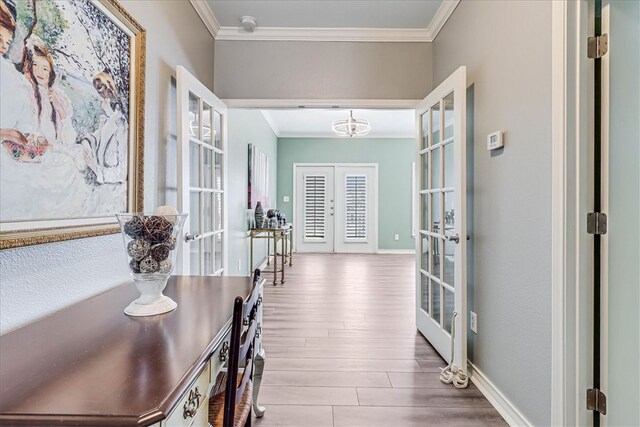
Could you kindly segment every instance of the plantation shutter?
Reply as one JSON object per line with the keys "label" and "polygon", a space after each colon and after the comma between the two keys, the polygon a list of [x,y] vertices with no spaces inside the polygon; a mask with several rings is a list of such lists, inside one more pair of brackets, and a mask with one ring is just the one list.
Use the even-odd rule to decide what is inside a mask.
{"label": "plantation shutter", "polygon": [[367,175],[346,175],[345,180],[346,192],[345,190],[346,198],[345,205],[346,209],[345,240],[362,240],[367,238]]}
{"label": "plantation shutter", "polygon": [[326,218],[325,214],[326,210],[326,187],[327,183],[326,176],[320,174],[316,175],[308,174],[304,176],[304,192],[305,196],[304,205],[304,232],[305,239],[325,239]]}

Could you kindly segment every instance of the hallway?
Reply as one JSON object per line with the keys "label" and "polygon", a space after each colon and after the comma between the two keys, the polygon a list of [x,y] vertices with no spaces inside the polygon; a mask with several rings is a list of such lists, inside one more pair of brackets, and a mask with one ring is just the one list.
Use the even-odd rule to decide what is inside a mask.
{"label": "hallway", "polygon": [[396,255],[296,254],[293,267],[286,269],[286,284],[275,287],[268,285],[265,290],[263,341],[267,356],[259,403],[267,408],[264,418],[255,421],[258,426],[366,426],[403,427],[433,425],[506,425],[500,416],[472,383],[467,390],[458,390],[439,381],[439,368],[447,365],[415,328],[415,312],[414,255]]}

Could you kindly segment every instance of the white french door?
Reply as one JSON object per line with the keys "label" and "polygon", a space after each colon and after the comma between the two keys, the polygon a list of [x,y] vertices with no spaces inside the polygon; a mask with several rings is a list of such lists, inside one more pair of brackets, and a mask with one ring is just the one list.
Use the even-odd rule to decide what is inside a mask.
{"label": "white french door", "polygon": [[376,249],[374,237],[376,233],[374,221],[376,193],[376,167],[371,165],[365,166],[335,166],[336,201],[335,208],[335,252],[342,253],[373,253]]}
{"label": "white french door", "polygon": [[334,184],[334,168],[330,166],[306,166],[295,168],[296,193],[295,197],[297,218],[293,225],[300,224],[297,228],[297,251],[302,252],[329,253],[334,252],[334,221],[335,217]]}
{"label": "white french door", "polygon": [[294,223],[303,225],[297,227],[296,247],[299,252],[332,253],[374,253],[377,248],[377,164],[353,164],[307,165],[294,165],[295,193],[294,205],[295,215]]}
{"label": "white french door", "polygon": [[182,242],[180,273],[195,275],[222,275],[225,269],[227,247],[226,226],[226,154],[227,140],[226,135],[227,107],[205,86],[182,66],[177,66],[178,134],[178,210],[189,214],[184,227],[185,236]]}
{"label": "white french door", "polygon": [[[447,361],[451,363],[452,329],[455,324],[454,354],[453,363],[460,368],[467,371],[466,254],[467,240],[466,217],[466,67],[460,67],[421,102],[416,109],[418,137],[418,170],[416,180],[418,184],[418,198],[419,238],[417,242],[416,320],[418,329]],[[454,312],[458,314],[452,322]]]}

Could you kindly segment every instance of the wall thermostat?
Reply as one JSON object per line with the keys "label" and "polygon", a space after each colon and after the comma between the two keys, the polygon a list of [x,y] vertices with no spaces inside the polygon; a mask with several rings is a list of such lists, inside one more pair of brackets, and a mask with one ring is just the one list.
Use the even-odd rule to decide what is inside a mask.
{"label": "wall thermostat", "polygon": [[493,150],[498,148],[502,148],[504,146],[503,137],[503,132],[501,131],[497,131],[492,133],[487,136],[487,150]]}

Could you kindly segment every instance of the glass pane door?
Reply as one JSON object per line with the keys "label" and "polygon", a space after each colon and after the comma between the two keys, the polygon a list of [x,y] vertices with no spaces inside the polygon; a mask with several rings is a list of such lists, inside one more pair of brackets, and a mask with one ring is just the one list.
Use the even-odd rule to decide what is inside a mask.
{"label": "glass pane door", "polygon": [[419,128],[418,155],[418,175],[415,181],[419,183],[418,199],[419,237],[417,244],[417,327],[448,362],[452,359],[451,344],[454,312],[457,312],[455,327],[458,332],[455,341],[455,353],[454,364],[466,370],[466,256],[466,230],[464,201],[466,197],[465,175],[466,171],[465,151],[464,112],[466,101],[466,70],[462,66],[426,98],[417,110]]}
{"label": "glass pane door", "polygon": [[226,117],[226,106],[210,91],[182,67],[178,67],[178,84],[179,142],[181,147],[178,151],[179,157],[179,209],[190,214],[187,219],[185,242],[183,246],[182,265],[182,273],[196,275],[221,275],[224,270],[225,240],[224,230],[225,218],[225,145],[224,125]]}

